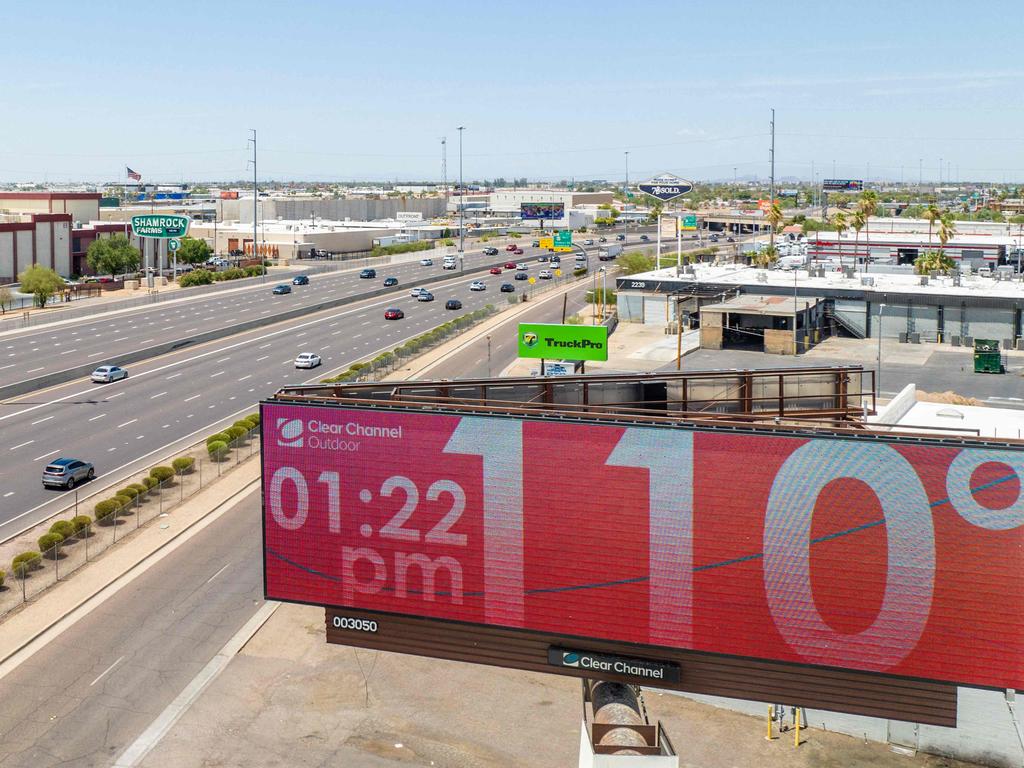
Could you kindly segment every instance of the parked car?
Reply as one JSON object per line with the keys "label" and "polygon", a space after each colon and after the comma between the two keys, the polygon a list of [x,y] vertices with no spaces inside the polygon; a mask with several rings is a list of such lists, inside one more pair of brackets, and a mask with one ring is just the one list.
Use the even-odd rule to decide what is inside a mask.
{"label": "parked car", "polygon": [[511,283],[501,283],[500,292],[515,292],[515,286]]}
{"label": "parked car", "polygon": [[469,289],[471,291],[486,291],[486,284],[481,281],[475,281],[470,284]]}
{"label": "parked car", "polygon": [[46,465],[42,474],[42,483],[44,487],[56,487],[70,490],[80,483],[90,481],[95,477],[93,464],[75,458],[58,458]]}
{"label": "parked car", "polygon": [[358,278],[365,279],[376,279],[376,270],[371,268],[361,270]]}
{"label": "parked car", "polygon": [[513,243],[506,246],[505,250],[510,252],[515,251],[517,247],[516,244]]}
{"label": "parked car", "polygon": [[529,270],[528,269],[528,264],[524,262],[520,262],[516,264],[515,265],[515,269],[521,271]]}
{"label": "parked car", "polygon": [[538,274],[538,278],[547,280],[548,279],[552,279],[553,275],[552,271],[548,269],[542,269]]}
{"label": "parked car", "polygon": [[519,281],[524,280],[529,280],[529,275],[525,272],[518,272],[514,275],[514,279]]}
{"label": "parked car", "polygon": [[292,281],[292,285],[297,285],[297,286],[309,284],[309,277],[305,275],[299,275],[294,277]]}
{"label": "parked car", "polygon": [[404,318],[404,312],[399,308],[388,308],[383,315],[386,320],[395,320]]}
{"label": "parked car", "polygon": [[322,361],[321,357],[317,353],[300,353],[296,358],[294,362],[294,367],[298,369],[305,368],[310,369],[321,365]]}
{"label": "parked car", "polygon": [[110,383],[117,380],[127,378],[128,374],[127,370],[117,366],[109,365],[105,365],[99,367],[93,371],[90,378],[93,383]]}
{"label": "parked car", "polygon": [[383,282],[383,287],[390,287],[398,285],[399,282],[397,277],[389,276]]}
{"label": "parked car", "polygon": [[419,264],[422,266],[433,266],[433,259],[429,258],[424,258],[420,259]]}
{"label": "parked car", "polygon": [[445,304],[445,310],[457,310],[462,309],[462,302],[457,299],[448,299]]}
{"label": "parked car", "polygon": [[274,287],[272,291],[272,295],[276,295],[291,294],[291,286],[287,284],[282,284]]}
{"label": "parked car", "polygon": [[426,290],[422,290],[417,298],[417,301],[422,302],[429,302],[434,301],[434,295],[430,292]]}

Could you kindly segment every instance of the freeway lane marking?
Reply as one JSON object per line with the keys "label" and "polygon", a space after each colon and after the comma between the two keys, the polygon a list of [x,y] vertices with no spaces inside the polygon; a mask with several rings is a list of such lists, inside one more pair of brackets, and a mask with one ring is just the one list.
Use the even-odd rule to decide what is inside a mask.
{"label": "freeway lane marking", "polygon": [[224,374],[226,372],[224,371],[220,371],[210,375],[210,378],[216,377]]}
{"label": "freeway lane marking", "polygon": [[51,415],[35,421],[31,422],[30,426],[34,426],[54,418],[54,417],[55,416]]}
{"label": "freeway lane marking", "polygon": [[115,667],[126,657],[122,655],[112,664],[98,676],[90,683],[90,687],[94,686],[98,682],[105,676],[115,668]]}
{"label": "freeway lane marking", "polygon": [[125,422],[117,426],[118,430],[119,429],[134,423],[138,421],[138,417],[129,421]]}
{"label": "freeway lane marking", "polygon": [[15,494],[14,493],[13,491],[9,491],[4,494],[3,497],[6,498],[11,496]]}
{"label": "freeway lane marking", "polygon": [[170,380],[181,376],[184,374],[181,372],[177,372],[179,373],[176,373],[166,377],[166,380]]}
{"label": "freeway lane marking", "polygon": [[105,417],[107,414],[104,413],[88,419],[89,422]]}
{"label": "freeway lane marking", "polygon": [[9,450],[13,451],[19,448],[24,447],[31,444],[35,442],[35,440],[30,440],[28,441],[15,446],[12,446]]}
{"label": "freeway lane marking", "polygon": [[49,456],[59,453],[61,449],[56,449],[58,450],[51,451],[34,458],[33,461],[38,461]]}
{"label": "freeway lane marking", "polygon": [[185,399],[184,402],[189,402],[200,397],[202,395],[198,394],[196,395],[195,395]]}
{"label": "freeway lane marking", "polygon": [[150,399],[156,399],[160,397],[164,396],[168,393],[165,391],[151,396]]}
{"label": "freeway lane marking", "polygon": [[43,368],[45,367],[37,367],[37,368],[26,370],[26,374],[37,372],[45,369]]}
{"label": "freeway lane marking", "polygon": [[255,362],[259,362],[263,360],[268,359],[269,355],[264,355],[264,356],[257,358]]}
{"label": "freeway lane marking", "polygon": [[232,563],[227,563],[222,567],[206,581],[207,585],[215,579],[229,567]]}

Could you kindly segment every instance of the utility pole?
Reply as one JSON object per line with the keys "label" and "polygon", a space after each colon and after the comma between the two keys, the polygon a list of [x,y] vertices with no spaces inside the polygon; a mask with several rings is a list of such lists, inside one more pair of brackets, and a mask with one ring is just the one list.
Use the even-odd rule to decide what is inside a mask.
{"label": "utility pole", "polygon": [[464,273],[464,230],[465,188],[463,174],[463,138],[464,126],[458,126],[459,138],[459,165],[460,187],[459,207],[460,213],[460,232],[459,249],[460,273]]}
{"label": "utility pole", "polygon": [[[253,171],[253,193],[254,197],[253,216],[253,256],[256,257],[258,252],[258,194],[257,171],[257,136],[256,129],[250,129],[252,135],[249,140],[252,145],[252,158],[251,162]],[[265,283],[266,277],[266,270],[261,257],[261,272],[262,278],[261,282]]]}
{"label": "utility pole", "polygon": [[[773,107],[771,111],[771,121],[770,125],[771,131],[770,169],[769,212],[774,207],[775,203],[775,111]],[[769,224],[770,240],[770,247],[774,248],[774,224]]]}
{"label": "utility pole", "polygon": [[446,204],[445,208],[447,213],[447,207],[449,200],[449,193],[447,185],[446,162],[446,137],[441,137],[442,163],[442,170],[444,194]]}

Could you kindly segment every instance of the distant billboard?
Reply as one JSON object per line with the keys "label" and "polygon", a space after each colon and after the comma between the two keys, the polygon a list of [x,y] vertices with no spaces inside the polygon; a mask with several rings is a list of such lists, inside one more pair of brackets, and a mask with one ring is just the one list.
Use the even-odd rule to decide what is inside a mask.
{"label": "distant billboard", "polygon": [[539,203],[521,203],[520,208],[521,220],[559,220],[564,218],[565,210],[565,205],[561,202],[554,202],[546,203],[543,202]]}
{"label": "distant billboard", "polygon": [[822,189],[826,191],[862,191],[864,183],[863,180],[843,179],[825,179],[822,183]]}
{"label": "distant billboard", "polygon": [[[408,652],[420,636],[459,622],[467,633],[477,626],[496,650],[534,641],[540,654],[553,645],[646,659],[686,661],[685,651],[725,655],[720,659],[756,659],[819,667],[902,676],[907,686],[934,681],[1000,688],[1024,689],[1024,597],[1019,575],[1024,567],[1024,450],[845,435],[820,438],[773,429],[627,425],[585,416],[568,421],[264,402],[262,409],[265,597],[329,607],[348,624],[336,628],[354,643]],[[529,668],[512,657],[474,658],[471,647],[459,658]]]}

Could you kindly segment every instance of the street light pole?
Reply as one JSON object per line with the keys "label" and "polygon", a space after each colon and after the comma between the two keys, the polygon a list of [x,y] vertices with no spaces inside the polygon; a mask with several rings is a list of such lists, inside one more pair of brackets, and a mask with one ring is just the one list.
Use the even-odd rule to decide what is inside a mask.
{"label": "street light pole", "polygon": [[487,373],[488,379],[492,377],[491,349],[491,336],[489,333],[486,337],[487,343]]}
{"label": "street light pole", "polygon": [[[465,188],[463,174],[463,136],[464,126],[458,126],[459,138],[459,164],[460,186],[459,204],[460,210],[460,230],[459,251],[460,265],[464,265],[464,228]],[[460,273],[464,273],[464,266],[460,266]]]}
{"label": "street light pole", "polygon": [[880,303],[878,310],[878,323],[877,332],[878,336],[877,353],[877,365],[876,363],[877,375],[876,390],[879,395],[881,394],[882,376],[882,322],[885,303]]}

